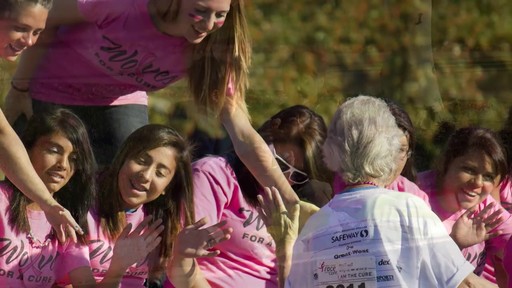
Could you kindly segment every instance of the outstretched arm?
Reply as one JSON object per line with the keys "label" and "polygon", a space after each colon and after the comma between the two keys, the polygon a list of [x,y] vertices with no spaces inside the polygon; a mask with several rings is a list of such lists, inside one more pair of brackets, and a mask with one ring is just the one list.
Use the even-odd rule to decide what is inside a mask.
{"label": "outstretched arm", "polygon": [[300,200],[287,181],[272,154],[269,148],[265,142],[252,126],[247,113],[244,109],[231,102],[232,100],[227,97],[225,106],[221,112],[221,122],[226,129],[234,146],[235,152],[252,174],[263,187],[276,187],[281,195],[285,205],[288,210]]}

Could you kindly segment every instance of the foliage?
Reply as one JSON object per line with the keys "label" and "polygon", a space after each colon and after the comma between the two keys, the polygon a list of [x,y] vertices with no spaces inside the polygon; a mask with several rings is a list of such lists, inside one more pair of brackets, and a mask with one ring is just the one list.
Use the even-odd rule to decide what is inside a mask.
{"label": "foliage", "polygon": [[[390,98],[396,101],[408,111],[417,129],[418,140],[421,145],[420,168],[428,168],[432,157],[439,152],[439,145],[434,145],[433,138],[441,121],[453,122],[455,126],[478,125],[500,130],[512,101],[510,94],[512,84],[511,77],[512,2],[505,0],[484,1],[394,0],[362,0],[358,1],[322,0],[273,1],[269,0],[246,0],[247,12],[253,44],[253,63],[247,100],[254,125],[258,126],[267,118],[282,108],[295,104],[304,104],[316,110],[329,121],[338,105],[348,97],[364,94]],[[189,99],[185,80],[155,94],[150,99],[152,121],[165,122],[177,127],[186,135],[197,126],[216,135],[222,134],[217,121],[204,121],[204,117],[196,113]]]}

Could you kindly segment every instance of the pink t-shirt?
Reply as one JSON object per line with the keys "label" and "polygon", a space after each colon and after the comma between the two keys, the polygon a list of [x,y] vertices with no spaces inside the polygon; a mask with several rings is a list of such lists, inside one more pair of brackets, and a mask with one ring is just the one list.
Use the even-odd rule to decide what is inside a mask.
{"label": "pink t-shirt", "polygon": [[112,105],[135,104],[147,105],[147,95],[144,91],[156,91],[182,78],[186,72],[186,54],[190,45],[185,38],[166,35],[158,31],[151,19],[147,7],[148,0],[125,0],[121,3],[114,0],[77,0],[78,8],[87,22],[77,25],[60,27],[53,42],[31,82],[31,96],[37,100],[67,105]]}
{"label": "pink t-shirt", "polygon": [[512,212],[512,180],[510,175],[506,175],[508,176],[504,179],[500,185],[500,200],[501,204],[507,211]]}
{"label": "pink t-shirt", "polygon": [[[499,252],[503,252],[506,244],[512,234],[512,220],[511,216],[507,211],[503,211],[501,216],[505,221],[496,228],[497,229],[502,230],[502,234],[486,241],[463,249],[462,252],[466,259],[476,267],[474,273],[478,275],[482,275],[486,260],[486,255],[493,255]],[[418,174],[418,186],[429,195],[430,202],[432,209],[439,217],[441,219],[449,234],[450,233],[454,224],[466,210],[461,210],[455,213],[448,212],[443,209],[438,201],[436,196],[437,192],[436,173],[433,171],[428,171]],[[490,195],[480,203],[475,211],[477,213],[483,210],[488,204],[496,202],[493,197]],[[502,207],[498,202],[491,212],[493,212]]]}
{"label": "pink t-shirt", "polygon": [[[430,207],[428,195],[417,186],[417,185],[406,178],[400,175],[387,187],[387,189],[396,191],[401,192],[406,192],[414,195],[420,198],[426,202]],[[333,181],[333,191],[335,194],[339,193],[345,189],[347,185],[346,184],[338,173],[335,173]]]}
{"label": "pink t-shirt", "polygon": [[235,173],[225,159],[221,157],[205,157],[193,163],[195,218],[199,219],[206,216],[210,225],[223,220],[227,221],[226,227],[232,227],[234,231],[230,239],[215,246],[215,248],[221,251],[220,255],[212,258],[198,258],[197,260],[203,274],[213,288],[237,287],[266,288],[277,287],[277,270],[275,254],[275,245],[257,211],[246,202],[240,189]]}
{"label": "pink t-shirt", "polygon": [[[110,241],[101,228],[99,219],[95,213],[89,212],[88,217],[89,239],[89,245],[88,249],[90,260],[91,269],[96,281],[100,281],[104,276],[109,267],[113,252],[115,242]],[[129,267],[122,279],[120,287],[143,287],[144,282],[148,275],[147,258],[143,261],[135,264]],[[126,213],[126,222],[132,224],[132,229],[135,229],[144,218],[144,213],[141,208],[132,213]]]}
{"label": "pink t-shirt", "polygon": [[508,287],[512,287],[512,239],[509,239],[509,240],[506,247],[504,256],[503,265],[505,268],[506,272],[508,276]]}
{"label": "pink t-shirt", "polygon": [[[52,287],[53,283],[59,278],[73,270],[84,266],[88,266],[88,261],[83,261],[84,257],[79,245],[70,242],[60,245],[55,235],[48,245],[40,248],[33,247],[28,240],[26,233],[19,233],[13,229],[8,223],[11,210],[9,204],[10,195],[14,193],[10,184],[3,182],[0,185],[0,223],[0,287]],[[27,214],[32,233],[35,238],[43,242],[52,229],[43,212],[28,209]]]}

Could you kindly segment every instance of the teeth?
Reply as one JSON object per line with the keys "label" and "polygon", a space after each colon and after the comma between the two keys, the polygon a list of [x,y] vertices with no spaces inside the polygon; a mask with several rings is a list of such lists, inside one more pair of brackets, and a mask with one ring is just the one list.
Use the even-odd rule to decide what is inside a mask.
{"label": "teeth", "polygon": [[145,192],[147,190],[144,187],[140,186],[137,184],[133,182],[131,182],[132,187],[136,190],[141,192]]}
{"label": "teeth", "polygon": [[468,192],[466,191],[465,193],[470,196],[473,197],[477,196],[477,194],[472,192]]}
{"label": "teeth", "polygon": [[13,51],[14,50],[15,52],[19,52],[23,50],[24,48],[25,47],[19,48],[17,47],[12,44],[9,44],[9,45]]}

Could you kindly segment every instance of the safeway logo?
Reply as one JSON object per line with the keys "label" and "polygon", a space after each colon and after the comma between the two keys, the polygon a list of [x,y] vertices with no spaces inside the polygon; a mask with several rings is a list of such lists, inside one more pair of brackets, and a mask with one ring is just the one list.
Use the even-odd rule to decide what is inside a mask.
{"label": "safeway logo", "polygon": [[369,234],[369,232],[367,229],[363,229],[363,230],[356,231],[345,233],[344,233],[337,235],[331,237],[332,242],[331,243],[339,242],[340,241],[344,241],[355,238],[367,238]]}

